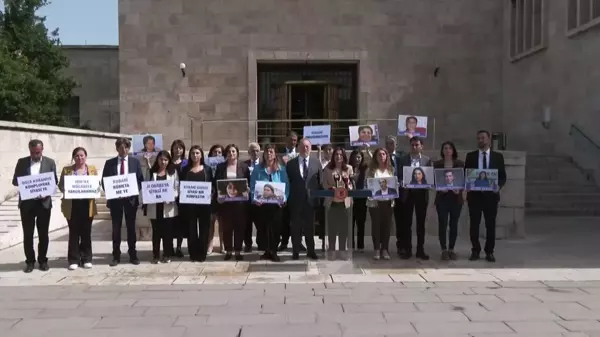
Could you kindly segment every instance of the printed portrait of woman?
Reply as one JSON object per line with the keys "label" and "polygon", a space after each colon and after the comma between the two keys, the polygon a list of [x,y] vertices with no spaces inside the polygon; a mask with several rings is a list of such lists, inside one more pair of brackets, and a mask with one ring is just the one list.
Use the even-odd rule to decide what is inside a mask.
{"label": "printed portrait of woman", "polygon": [[414,168],[414,169],[412,173],[410,184],[413,185],[426,185],[427,183],[427,179],[425,173],[423,169],[419,167]]}
{"label": "printed portrait of woman", "polygon": [[239,200],[243,200],[248,198],[248,189],[247,185],[246,180],[240,180],[226,181],[218,181],[217,184],[218,195],[219,199],[232,201]]}
{"label": "printed portrait of woman", "polygon": [[490,185],[489,178],[488,180],[487,173],[484,171],[480,171],[474,183],[474,187],[489,187]]}
{"label": "printed portrait of woman", "polygon": [[262,198],[265,199],[275,199],[276,197],[275,191],[273,187],[274,186],[268,185],[270,184],[265,184],[263,188],[263,193]]}
{"label": "printed portrait of woman", "polygon": [[146,153],[150,153],[161,152],[160,148],[156,148],[156,140],[154,136],[148,135],[143,138],[143,147],[139,152],[146,154]]}

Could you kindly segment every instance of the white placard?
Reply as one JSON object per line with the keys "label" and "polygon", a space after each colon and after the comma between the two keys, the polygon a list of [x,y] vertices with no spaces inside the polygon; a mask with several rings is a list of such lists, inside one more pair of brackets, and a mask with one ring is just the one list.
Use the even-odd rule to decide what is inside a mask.
{"label": "white placard", "polygon": [[321,145],[330,144],[331,132],[331,125],[319,125],[315,126],[303,126],[303,137],[309,139],[312,145]]}
{"label": "white placard", "polygon": [[105,196],[107,200],[129,197],[139,195],[139,193],[136,175],[135,173],[131,173],[126,175],[121,175],[106,177],[103,178],[103,183],[105,192]]}
{"label": "white placard", "polygon": [[33,175],[20,177],[17,177],[18,186],[21,200],[27,200],[34,199],[40,197],[45,197],[53,195],[56,191],[56,186],[55,173],[51,172],[41,173],[37,175]]}
{"label": "white placard", "polygon": [[96,175],[65,175],[63,179],[64,179],[64,199],[93,199],[100,198],[100,177]]}
{"label": "white placard", "polygon": [[168,202],[175,202],[174,184],[174,180],[163,180],[161,181],[146,181],[142,182],[142,198],[143,204],[154,204]]}
{"label": "white placard", "polygon": [[180,181],[180,185],[179,202],[182,204],[202,204],[206,205],[211,204],[212,183],[208,182],[196,181]]}

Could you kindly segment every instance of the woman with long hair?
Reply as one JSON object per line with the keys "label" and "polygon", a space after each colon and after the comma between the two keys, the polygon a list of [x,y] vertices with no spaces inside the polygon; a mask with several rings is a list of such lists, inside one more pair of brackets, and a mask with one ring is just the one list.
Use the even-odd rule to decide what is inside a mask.
{"label": "woman with long hair", "polygon": [[[389,249],[389,238],[390,240],[394,200],[374,200],[368,197],[367,204],[371,218],[371,231],[373,240],[374,252],[373,260],[378,260],[382,258],[386,260],[390,260]],[[387,150],[379,147],[373,154],[366,174],[366,178],[383,178],[394,177],[394,171],[391,163],[390,156]]]}
{"label": "woman with long hair", "polygon": [[[338,249],[340,253],[339,259],[347,259],[346,253],[349,229],[352,224],[352,198],[348,197],[341,199],[335,197],[333,198],[325,198],[324,204],[325,210],[325,232],[328,238],[328,259],[335,259],[336,241],[340,242]],[[342,188],[348,190],[354,189],[352,178],[353,174],[353,169],[348,163],[345,151],[343,147],[337,147],[333,152],[331,159],[323,171],[323,180],[322,185],[324,189],[333,189]]]}
{"label": "woman with long hair", "polygon": [[[456,260],[457,256],[454,250],[455,244],[457,240],[459,219],[464,201],[463,199],[462,190],[447,190],[445,191],[437,191],[435,199],[435,204],[438,217],[438,233],[440,245],[442,251],[441,256],[442,260]],[[458,159],[458,154],[455,146],[451,141],[447,141],[442,144],[440,153],[441,159],[433,163],[434,169],[440,169],[445,168],[449,169],[456,168],[464,168],[464,162]],[[445,240],[448,236],[448,242]]]}
{"label": "woman with long hair", "polygon": [[427,183],[427,178],[423,169],[419,167],[415,167],[413,170],[411,179],[410,184],[411,185],[426,185]]}
{"label": "woman with long hair", "polygon": [[[150,219],[152,226],[152,245],[153,259],[152,263],[157,264],[160,258],[160,246],[161,240],[163,245],[163,254],[162,263],[169,263],[173,255],[173,222],[178,213],[177,203],[173,202],[162,202],[164,203],[146,204],[146,214]],[[163,151],[159,152],[154,163],[149,172],[151,181],[165,181],[172,180],[173,182],[174,194],[177,198],[179,189],[179,178],[176,168],[168,151]]]}
{"label": "woman with long hair", "polygon": [[[91,230],[92,224],[94,217],[97,213],[97,209],[95,199],[65,199],[63,198],[61,202],[61,210],[67,221],[69,230],[68,249],[68,256],[69,270],[74,270],[81,266],[87,269],[92,268],[92,253]],[[72,158],[73,164],[63,168],[60,177],[58,186],[61,192],[65,193],[64,181],[64,177],[68,175],[73,175],[77,176],[88,175],[97,176],[98,172],[94,166],[86,164],[87,152],[85,148],[81,147],[77,147],[72,152]]]}
{"label": "woman with long hair", "polygon": [[[188,249],[191,261],[196,262],[205,262],[208,251],[209,231],[211,223],[211,205],[195,204],[186,204],[182,206],[184,217],[187,224],[188,238]],[[213,183],[213,178],[212,169],[204,163],[204,152],[200,146],[195,145],[190,148],[188,158],[188,164],[182,169],[180,181],[187,181],[206,182]],[[215,190],[211,187],[211,195]]]}
{"label": "woman with long hair", "polygon": [[[352,220],[352,248],[357,250],[360,253],[364,252],[364,235],[367,212],[366,202],[366,198],[353,199]],[[353,172],[352,178],[355,189],[360,190],[364,189],[365,175],[367,168],[366,161],[361,151],[359,150],[353,150],[349,159],[349,164],[352,168]]]}
{"label": "woman with long hair", "polygon": [[[179,258],[183,258],[182,245],[183,239],[188,237],[187,235],[188,229],[188,225],[184,215],[182,214],[179,202],[179,198],[177,198],[176,202],[180,211],[178,216],[173,220],[174,226],[174,234],[176,238],[176,245],[175,256]],[[184,142],[180,139],[173,141],[170,151],[173,163],[180,177],[181,177],[182,168],[186,166],[188,161],[185,157],[186,153],[186,148]]]}
{"label": "woman with long hair", "polygon": [[[278,204],[273,204],[261,203],[255,200],[255,195],[251,192],[251,198],[253,202],[258,207],[258,211],[257,241],[265,243],[265,251],[261,258],[275,262],[281,261],[277,254],[277,248],[279,241],[280,230],[283,212],[284,203]],[[279,163],[277,156],[275,145],[267,145],[264,150],[261,163],[255,167],[250,178],[250,191],[253,192],[257,182],[262,181],[286,183],[284,201],[286,201],[289,194],[289,183],[285,167]],[[272,186],[267,184],[264,188],[267,189],[267,186]]]}
{"label": "woman with long hair", "polygon": [[[217,227],[219,235],[219,248],[220,252],[224,252],[222,227],[219,221],[219,216],[217,211],[217,207],[211,207],[211,219],[208,237],[208,248],[207,253],[208,255],[212,254],[213,250],[215,230],[215,227]],[[218,157],[223,158],[224,151],[224,147],[219,144],[214,144],[209,150],[208,154],[208,158]],[[216,170],[216,165],[213,166],[207,165],[212,169],[213,177]]]}
{"label": "woman with long hair", "polygon": [[[226,261],[231,260],[234,251],[236,261],[240,261],[244,259],[241,253],[246,226],[247,206],[247,201],[232,201],[220,203],[217,208],[220,219],[219,226],[222,227],[223,236],[222,240],[224,244],[226,253],[225,258]],[[226,161],[218,165],[215,174],[214,181],[229,179],[243,179],[250,180],[250,174],[248,166],[239,159],[239,149],[235,144],[229,144],[225,148]]]}

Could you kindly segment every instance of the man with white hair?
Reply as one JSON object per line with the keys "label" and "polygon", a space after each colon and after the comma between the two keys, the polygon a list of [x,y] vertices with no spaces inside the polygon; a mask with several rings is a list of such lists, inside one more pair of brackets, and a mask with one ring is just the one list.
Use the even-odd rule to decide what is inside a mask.
{"label": "man with white hair", "polygon": [[[262,236],[263,232],[257,224],[258,216],[257,206],[253,204],[249,200],[248,207],[248,216],[246,217],[247,221],[244,237],[244,252],[252,252],[252,232],[253,234],[252,226],[253,222],[256,229],[256,241],[259,251],[264,250]],[[251,175],[255,167],[257,167],[260,162],[260,145],[256,142],[251,142],[248,146],[248,154],[250,158],[244,162],[249,168]],[[252,193],[255,191],[249,191]]]}

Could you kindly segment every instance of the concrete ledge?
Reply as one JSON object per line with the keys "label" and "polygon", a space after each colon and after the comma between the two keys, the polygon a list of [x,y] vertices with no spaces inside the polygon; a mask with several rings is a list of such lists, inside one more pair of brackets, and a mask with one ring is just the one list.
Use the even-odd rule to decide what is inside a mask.
{"label": "concrete ledge", "polygon": [[0,121],[0,130],[29,131],[40,132],[54,134],[74,135],[95,137],[110,138],[114,139],[123,137],[131,139],[131,135],[103,132],[73,128],[59,127],[55,126],[34,124],[5,121]]}

